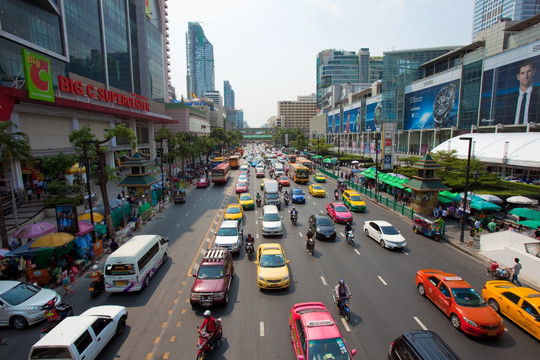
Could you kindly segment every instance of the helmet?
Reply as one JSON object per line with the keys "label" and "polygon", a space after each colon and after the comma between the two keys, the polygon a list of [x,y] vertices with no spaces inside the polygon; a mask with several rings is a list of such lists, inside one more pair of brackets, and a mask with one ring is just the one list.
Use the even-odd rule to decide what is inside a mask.
{"label": "helmet", "polygon": [[340,279],[339,281],[339,285],[344,285],[345,283],[343,279]]}
{"label": "helmet", "polygon": [[210,310],[206,310],[204,313],[204,316],[207,317],[211,316],[211,311]]}
{"label": "helmet", "polygon": [[295,207],[293,207],[292,210],[295,210]]}
{"label": "helmet", "polygon": [[95,271],[99,270],[98,269],[98,266],[96,265],[94,265],[92,269]]}
{"label": "helmet", "polygon": [[251,238],[252,237],[251,233],[248,233],[248,238]]}

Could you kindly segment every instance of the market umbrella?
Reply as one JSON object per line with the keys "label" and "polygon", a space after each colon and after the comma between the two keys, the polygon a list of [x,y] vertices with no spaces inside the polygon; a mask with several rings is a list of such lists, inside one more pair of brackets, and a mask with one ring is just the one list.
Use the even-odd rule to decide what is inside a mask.
{"label": "market umbrella", "polygon": [[359,164],[359,161],[355,160],[350,163],[352,164]]}
{"label": "market umbrella", "polygon": [[479,210],[500,210],[501,208],[500,206],[487,201],[473,201],[471,204],[471,208]]}
{"label": "market umbrella", "polygon": [[86,221],[78,221],[78,224],[79,232],[74,235],[79,236],[84,235],[86,234],[93,230],[94,230],[94,226],[90,223]]}
{"label": "market umbrella", "polygon": [[[93,218],[95,223],[99,223],[99,222],[103,221],[104,217],[103,215],[95,212],[93,214]],[[89,221],[91,220],[90,213],[86,213],[80,216],[79,216],[78,220],[85,220]]]}
{"label": "market umbrella", "polygon": [[323,163],[331,163],[331,159],[329,158],[325,158],[323,161]]}
{"label": "market umbrella", "polygon": [[441,192],[439,192],[439,196],[443,196],[447,198],[453,198],[459,195],[458,193],[454,193],[447,190]]}
{"label": "market umbrella", "polygon": [[20,239],[25,238],[30,239],[39,237],[55,231],[57,230],[56,225],[50,223],[44,222],[37,223],[29,224],[23,226],[14,233],[12,237]]}
{"label": "market umbrella", "polygon": [[481,198],[485,201],[487,201],[493,203],[503,203],[503,200],[498,197],[494,195],[486,194],[477,194],[476,196],[480,197]]}
{"label": "market umbrella", "polygon": [[2,259],[5,255],[5,254],[10,252],[12,250],[4,248],[0,248],[0,259]]}
{"label": "market umbrella", "polygon": [[54,233],[48,234],[38,238],[30,244],[30,248],[51,247],[59,247],[65,245],[74,239],[74,236],[68,233]]}
{"label": "market umbrella", "polygon": [[540,227],[540,220],[525,220],[523,221],[518,221],[518,224],[526,226],[533,229],[538,229],[536,228]]}
{"label": "market umbrella", "polygon": [[[467,200],[472,202],[479,201],[483,201],[483,199],[479,197],[472,193],[469,193],[467,197]],[[455,201],[461,201],[464,197],[464,193],[460,193],[462,194],[458,194],[452,199]]]}
{"label": "market umbrella", "polygon": [[534,205],[538,203],[538,201],[522,196],[513,196],[506,199],[506,200],[508,203],[524,205]]}
{"label": "market umbrella", "polygon": [[533,220],[540,220],[540,211],[538,211],[528,208],[513,208],[509,213],[517,216]]}
{"label": "market umbrella", "polygon": [[447,198],[449,197],[439,195],[439,199],[438,199],[441,204],[453,203],[451,202],[455,201],[451,198]]}

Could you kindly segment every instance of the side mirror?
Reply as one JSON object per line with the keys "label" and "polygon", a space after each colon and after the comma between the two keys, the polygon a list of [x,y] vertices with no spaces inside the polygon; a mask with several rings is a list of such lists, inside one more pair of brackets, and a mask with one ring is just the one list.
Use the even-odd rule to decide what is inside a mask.
{"label": "side mirror", "polygon": [[262,216],[258,219],[262,220],[264,218]]}
{"label": "side mirror", "polygon": [[290,261],[291,260],[287,260],[286,263],[288,264]]}
{"label": "side mirror", "polygon": [[283,216],[279,217],[282,219],[283,219]]}
{"label": "side mirror", "polygon": [[257,261],[255,261],[254,264],[258,265],[260,263]]}
{"label": "side mirror", "polygon": [[197,274],[191,274],[193,275],[191,276],[196,278],[197,276]]}

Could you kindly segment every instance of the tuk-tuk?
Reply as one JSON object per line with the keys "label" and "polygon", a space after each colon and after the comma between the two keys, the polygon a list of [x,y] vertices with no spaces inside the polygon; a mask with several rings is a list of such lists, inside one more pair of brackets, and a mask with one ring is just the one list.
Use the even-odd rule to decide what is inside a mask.
{"label": "tuk-tuk", "polygon": [[181,188],[183,189],[176,189],[174,195],[174,202],[177,203],[185,203],[186,199],[186,193],[185,189]]}
{"label": "tuk-tuk", "polygon": [[344,178],[340,177],[339,177],[336,179],[337,183],[337,188],[342,192],[346,190],[347,189],[346,180]]}
{"label": "tuk-tuk", "polygon": [[432,238],[437,241],[441,238],[442,234],[441,228],[439,224],[436,220],[423,216],[417,213],[413,213],[413,230],[416,234],[421,233],[427,236]]}

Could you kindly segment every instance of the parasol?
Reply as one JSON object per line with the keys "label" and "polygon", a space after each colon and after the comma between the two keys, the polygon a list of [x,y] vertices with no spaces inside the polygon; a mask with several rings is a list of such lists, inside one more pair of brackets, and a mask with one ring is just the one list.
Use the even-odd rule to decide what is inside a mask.
{"label": "parasol", "polygon": [[[93,218],[95,223],[99,223],[99,222],[103,221],[104,217],[103,215],[95,212],[93,214]],[[78,220],[85,220],[89,221],[91,220],[90,213],[86,213],[80,216],[79,216]]]}
{"label": "parasol", "polygon": [[30,245],[31,248],[50,247],[59,247],[65,245],[74,239],[74,236],[68,233],[62,233],[56,233],[48,234],[38,238],[33,242]]}
{"label": "parasol", "polygon": [[509,213],[514,215],[532,220],[540,220],[540,211],[532,210],[534,209],[524,208],[513,208]]}
{"label": "parasol", "polygon": [[25,238],[30,239],[39,237],[48,234],[57,230],[56,225],[50,223],[44,222],[37,223],[29,224],[23,226],[14,233],[12,237],[20,239]]}
{"label": "parasol", "polygon": [[94,230],[94,226],[90,223],[85,221],[79,221],[78,224],[79,232],[74,235],[79,236],[84,235],[86,234],[93,230]]}
{"label": "parasol", "polygon": [[473,201],[470,207],[477,210],[499,210],[502,208],[501,207],[497,205],[487,201]]}
{"label": "parasol", "polygon": [[538,201],[536,200],[531,199],[524,196],[513,196],[506,199],[506,200],[508,203],[524,205],[534,205],[538,203]]}
{"label": "parasol", "polygon": [[481,198],[485,201],[487,201],[493,203],[503,203],[503,200],[500,198],[494,195],[486,194],[477,194],[476,196],[480,197]]}

